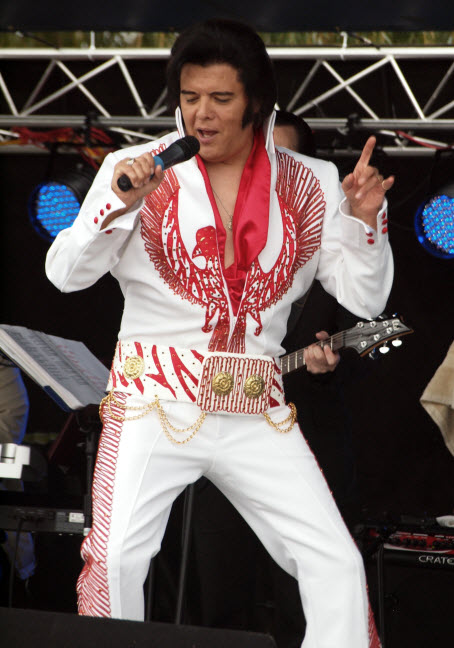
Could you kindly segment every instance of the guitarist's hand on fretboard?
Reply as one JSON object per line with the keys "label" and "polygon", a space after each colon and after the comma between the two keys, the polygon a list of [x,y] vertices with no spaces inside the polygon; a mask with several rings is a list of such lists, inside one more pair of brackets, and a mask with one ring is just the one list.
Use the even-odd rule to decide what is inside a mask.
{"label": "guitarist's hand on fretboard", "polygon": [[[340,360],[340,356],[338,352],[335,352],[331,349],[329,344],[322,347],[319,343],[315,343],[304,349],[304,362],[308,371],[313,374],[324,374],[335,370]],[[321,341],[329,339],[329,334],[325,331],[321,331],[316,334],[317,339]]]}
{"label": "guitarist's hand on fretboard", "polygon": [[[343,348],[353,348],[362,356],[369,354],[379,346],[384,353],[390,349],[387,345],[389,341],[395,346],[400,346],[402,336],[412,333],[412,329],[408,327],[395,316],[389,319],[383,315],[376,320],[360,321],[353,327],[330,336],[323,330],[316,336],[323,335],[323,338],[313,345],[282,356],[281,361],[281,370],[283,375],[307,364],[309,349],[315,346],[324,347],[323,352],[325,358],[330,357],[328,349],[333,352]],[[313,354],[317,353],[318,360],[324,363],[323,358],[318,351],[313,350]],[[327,340],[326,344],[322,340]]]}

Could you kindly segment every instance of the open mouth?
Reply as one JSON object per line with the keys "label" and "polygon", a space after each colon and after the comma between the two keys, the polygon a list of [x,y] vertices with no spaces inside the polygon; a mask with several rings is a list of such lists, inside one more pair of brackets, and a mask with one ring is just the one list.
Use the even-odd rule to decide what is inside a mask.
{"label": "open mouth", "polygon": [[207,143],[213,140],[216,135],[217,135],[217,131],[213,130],[205,129],[197,129],[197,136],[200,142],[203,143]]}

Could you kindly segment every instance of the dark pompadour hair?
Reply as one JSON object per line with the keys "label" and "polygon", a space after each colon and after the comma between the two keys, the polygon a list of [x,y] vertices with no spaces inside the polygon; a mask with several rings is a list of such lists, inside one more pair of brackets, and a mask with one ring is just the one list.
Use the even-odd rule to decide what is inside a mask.
{"label": "dark pompadour hair", "polygon": [[[242,23],[224,19],[212,19],[196,24],[184,30],[175,41],[167,67],[167,101],[169,108],[174,109],[180,104],[180,78],[182,67],[188,63],[204,66],[216,63],[227,63],[239,72],[239,80],[243,83],[249,102],[243,120],[243,127],[251,122],[256,127],[261,126],[263,122],[271,113],[276,102],[277,93],[273,66],[262,40],[253,29]],[[258,108],[254,111],[254,103]]]}

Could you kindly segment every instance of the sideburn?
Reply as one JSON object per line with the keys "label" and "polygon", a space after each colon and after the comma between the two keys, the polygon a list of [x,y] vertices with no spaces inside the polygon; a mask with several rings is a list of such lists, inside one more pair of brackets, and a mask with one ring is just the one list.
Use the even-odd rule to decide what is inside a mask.
{"label": "sideburn", "polygon": [[243,129],[252,122],[254,129],[258,128],[262,124],[261,116],[259,111],[254,112],[253,104],[252,100],[249,100],[243,115],[242,122],[242,127]]}

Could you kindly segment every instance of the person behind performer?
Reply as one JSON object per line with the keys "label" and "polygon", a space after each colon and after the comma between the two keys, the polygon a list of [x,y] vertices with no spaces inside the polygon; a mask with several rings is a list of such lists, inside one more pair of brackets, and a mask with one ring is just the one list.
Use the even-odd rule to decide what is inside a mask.
{"label": "person behind performer", "polygon": [[317,157],[315,136],[309,124],[300,116],[292,112],[284,110],[276,110],[276,116],[273,134],[275,146],[288,149],[292,151],[312,157]]}
{"label": "person behind performer", "polygon": [[[153,143],[156,153],[186,134],[196,137],[201,146],[198,156],[165,172],[155,163],[149,143],[108,154],[72,227],[60,233],[49,250],[46,266],[49,279],[64,292],[85,288],[109,271],[118,279],[126,301],[106,397],[102,404],[103,426],[93,483],[93,526],[81,549],[85,564],[78,583],[80,614],[143,620],[143,586],[151,557],[158,552],[172,503],[185,486],[205,474],[233,502],[275,560],[298,580],[307,623],[304,648],[326,645],[353,648],[380,645],[368,604],[363,563],[297,423],[294,406],[286,405],[278,361],[291,304],[305,293],[315,276],[331,294],[360,316],[371,317],[382,311],[392,284],[393,266],[388,238],[376,224],[386,211],[385,193],[394,183],[368,164],[376,141],[368,139],[353,172],[340,185],[335,165],[288,152],[275,152],[272,135],[276,89],[271,61],[259,36],[244,24],[215,18],[185,29],[173,45],[167,71],[168,100],[176,108],[177,131]],[[123,193],[116,184],[121,175],[128,175],[134,188]]]}
{"label": "person behind performer", "polygon": [[[343,384],[364,373],[364,360],[355,353],[345,353],[340,368],[336,369],[342,355],[334,353],[330,363],[325,362],[325,356],[318,347],[312,347],[313,353],[310,358],[308,352],[309,371],[290,372],[284,376],[284,386],[287,399],[297,404],[298,422],[323,471],[338,506],[351,532],[359,520],[359,500],[352,444],[350,419],[343,396]],[[329,334],[355,326],[359,318],[339,304],[333,296],[326,292],[319,281],[314,281],[307,294],[293,305],[283,345],[288,354],[310,345],[315,335],[320,340],[329,338]],[[313,131],[303,118],[289,111],[277,110],[274,131],[274,142],[277,147],[284,148],[316,158],[316,141]]]}
{"label": "person behind performer", "polygon": [[[367,362],[355,354],[333,354],[332,362],[328,364],[320,350],[313,348],[317,355],[311,357],[309,367],[287,373],[284,377],[285,397],[297,405],[298,423],[322,470],[345,522],[352,533],[359,520],[359,502],[350,417],[343,395],[344,383],[356,380],[364,371],[361,364]],[[319,281],[314,281],[307,294],[293,305],[283,345],[287,353],[292,353],[311,344],[316,335],[320,339],[326,339],[329,333],[353,327],[359,318],[340,305],[333,296],[326,292]],[[274,611],[272,632],[280,648],[294,648],[299,645],[304,631],[305,623],[298,599],[298,591],[296,581],[260,552],[257,568],[267,575],[267,582],[272,591],[268,596],[274,599]],[[312,157],[316,157],[316,140],[313,132],[305,120],[296,114],[277,109],[274,130],[274,142],[277,147],[288,149]]]}
{"label": "person behind performer", "polygon": [[[25,435],[29,413],[29,400],[26,388],[20,370],[15,366],[4,356],[0,353],[0,444],[21,444]],[[16,533],[8,530],[5,534],[5,539],[1,546],[11,564],[15,560],[15,569],[20,580],[26,583],[35,572],[36,564],[33,539],[30,533],[21,533],[18,542]],[[17,491],[23,491],[23,485],[21,480],[15,479],[0,480],[0,490]]]}

